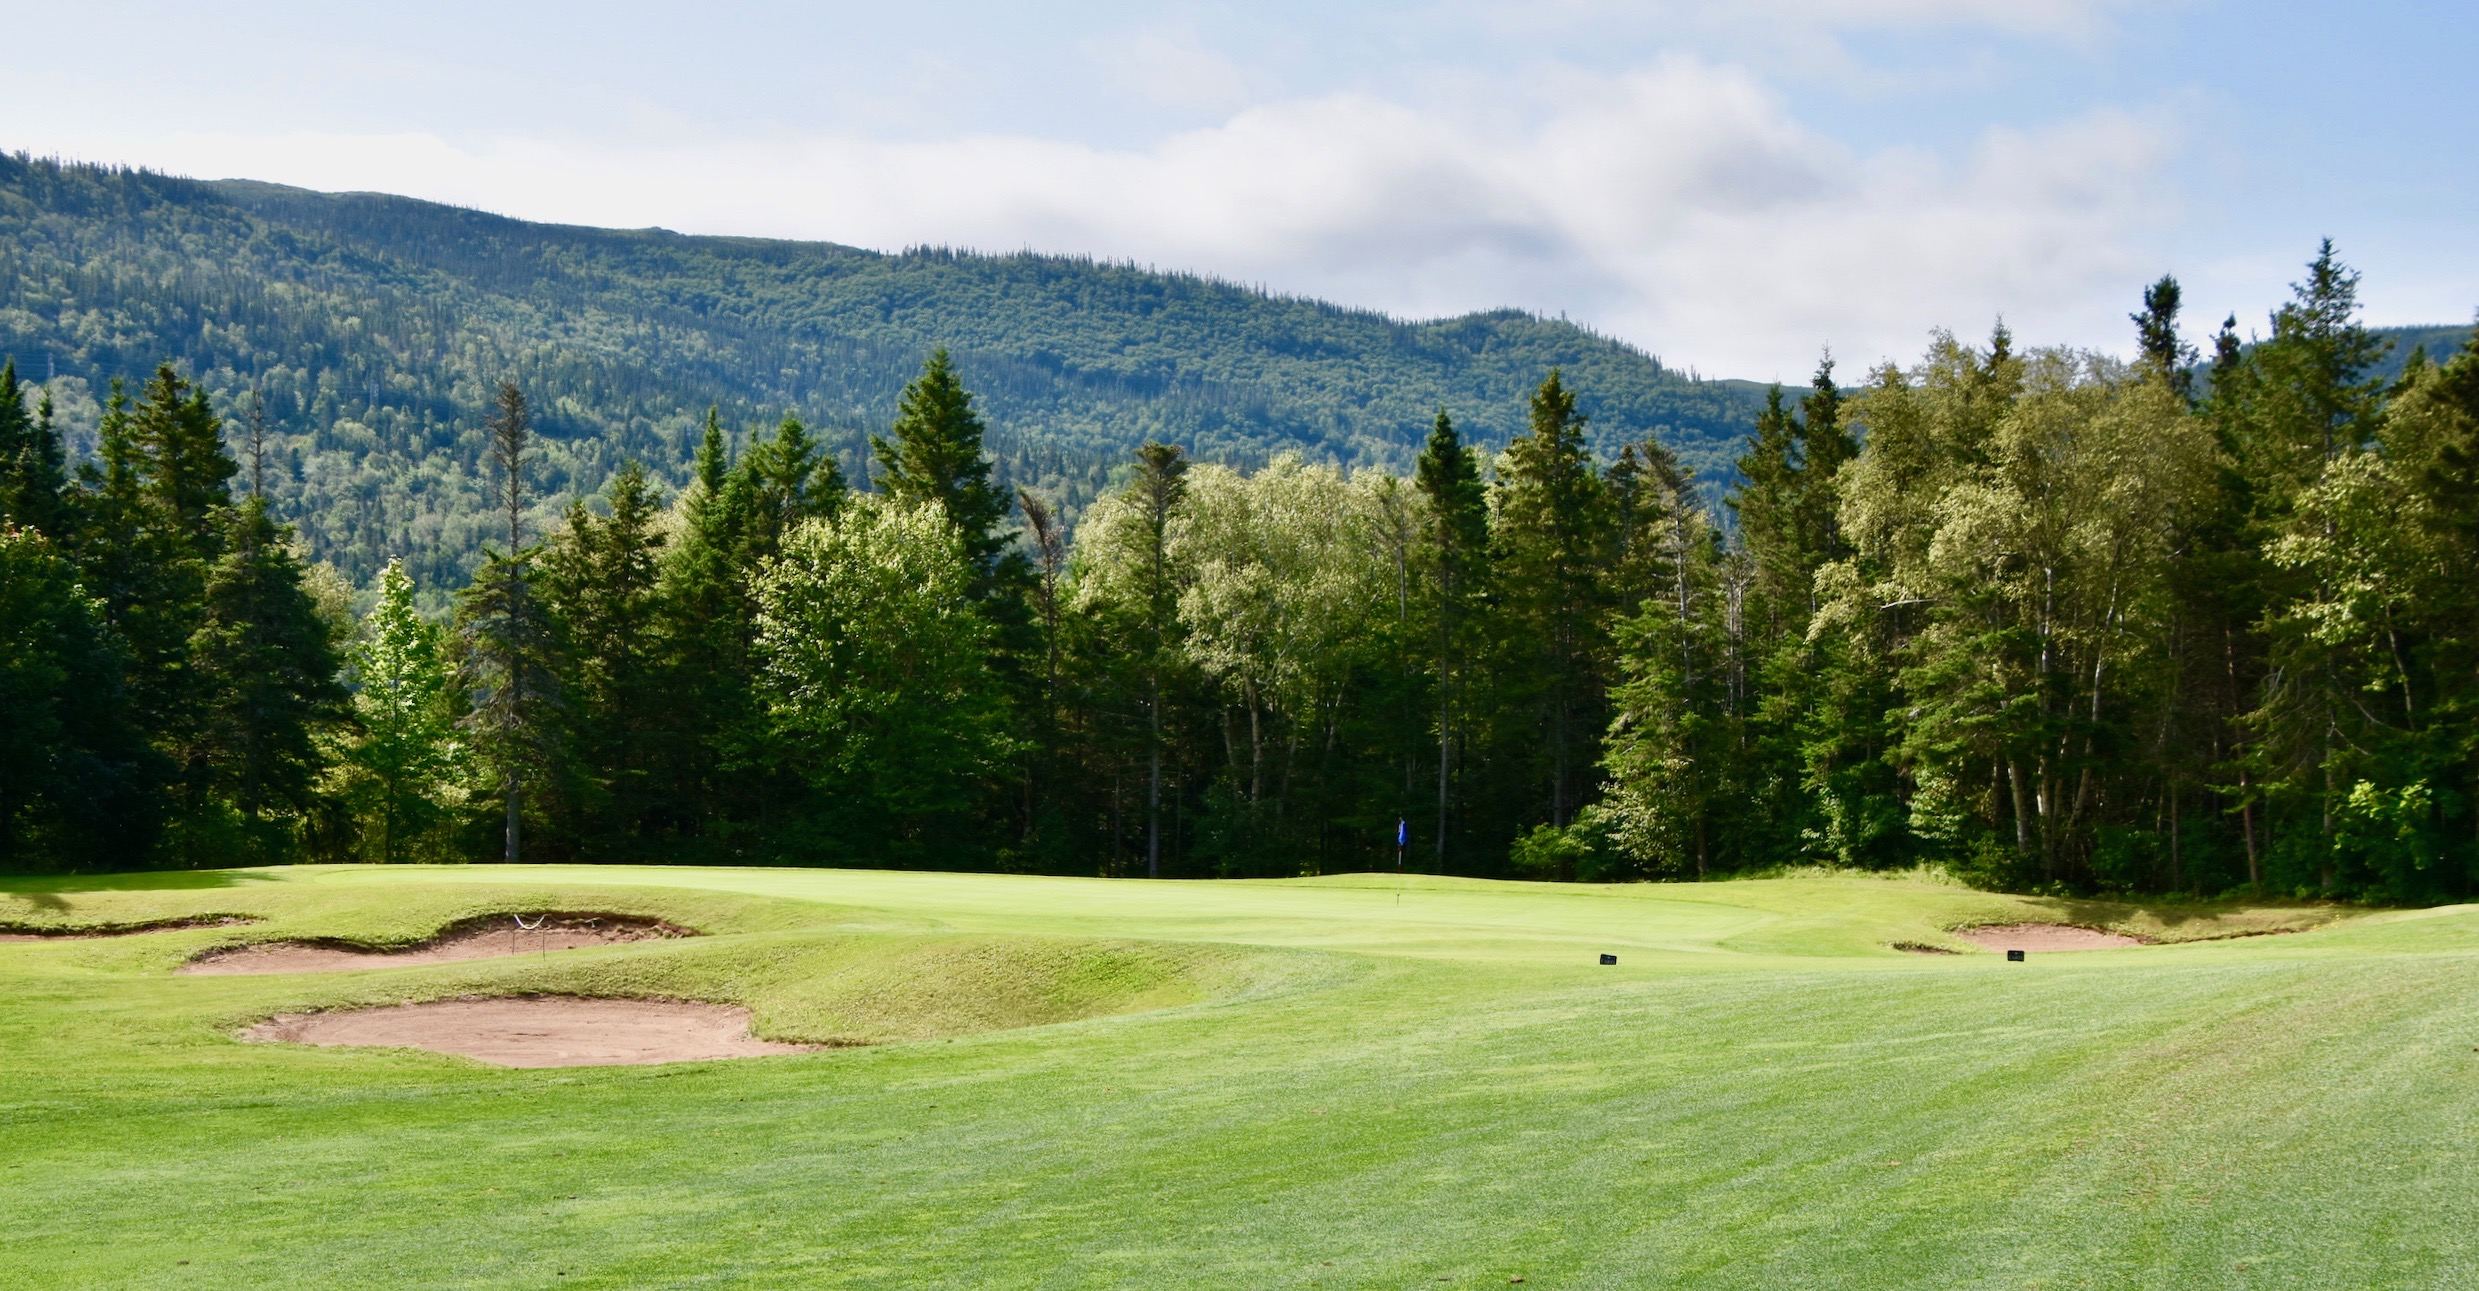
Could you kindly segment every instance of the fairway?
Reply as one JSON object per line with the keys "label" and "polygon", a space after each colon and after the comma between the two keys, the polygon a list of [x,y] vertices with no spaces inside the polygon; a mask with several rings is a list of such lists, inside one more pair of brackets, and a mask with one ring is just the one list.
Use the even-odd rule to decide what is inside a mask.
{"label": "fairway", "polygon": [[[2456,1287],[2479,1280],[2479,907],[2351,914],[2325,908],[2112,907],[1991,894],[1921,880],[1818,876],[1703,884],[1584,886],[1365,876],[1254,882],[1144,882],[880,871],[495,866],[272,869],[0,882],[0,925],[100,929],[212,916],[247,921],[0,945],[0,1281],[23,1287],[1227,1286],[1232,1287]],[[826,1048],[694,1064],[513,1070],[414,1050],[240,1043],[238,1032],[282,1012],[519,994],[642,997],[745,1007],[760,1038]],[[461,920],[518,911],[584,911],[669,922],[702,935],[404,966],[224,976],[174,972],[208,949],[296,938],[410,946]],[[1950,930],[2020,922],[2109,925],[2159,944],[2004,960]]]}

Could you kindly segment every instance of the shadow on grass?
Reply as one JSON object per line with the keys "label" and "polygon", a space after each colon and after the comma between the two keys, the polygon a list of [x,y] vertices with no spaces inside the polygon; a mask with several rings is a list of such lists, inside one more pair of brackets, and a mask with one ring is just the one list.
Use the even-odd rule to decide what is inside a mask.
{"label": "shadow on grass", "polygon": [[2307,931],[2368,911],[2364,908],[2335,903],[2288,899],[2237,898],[2202,900],[2154,899],[2115,900],[2062,897],[2025,897],[2054,922],[2067,925],[2135,932],[2158,941],[2196,940]]}
{"label": "shadow on grass", "polygon": [[233,888],[272,881],[267,875],[232,870],[198,870],[86,874],[0,876],[0,893],[12,894],[45,908],[59,907],[53,894],[116,891],[203,890]]}

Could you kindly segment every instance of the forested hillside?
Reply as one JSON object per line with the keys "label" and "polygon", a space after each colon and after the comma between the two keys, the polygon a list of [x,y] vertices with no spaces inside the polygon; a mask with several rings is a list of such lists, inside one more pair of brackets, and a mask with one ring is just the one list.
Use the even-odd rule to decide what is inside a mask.
{"label": "forested hillside", "polygon": [[533,395],[541,440],[537,530],[633,457],[669,485],[684,483],[709,405],[736,436],[796,414],[819,436],[848,479],[862,479],[867,434],[892,420],[897,393],[932,347],[947,345],[987,416],[1001,486],[1031,484],[1075,515],[1145,439],[1179,443],[1200,459],[1252,466],[1285,449],[1337,464],[1406,468],[1436,410],[1448,407],[1482,445],[1501,446],[1521,426],[1526,393],[1552,365],[1564,368],[1601,450],[1656,435],[1707,474],[1724,469],[1760,397],[1747,383],[1690,381],[1641,352],[1566,323],[1508,311],[1419,324],[1187,276],[1068,258],[923,250],[891,256],[836,245],[538,225],[398,197],[322,194],[250,182],[206,182],[0,156],[0,351],[53,390],[73,450],[89,452],[110,378],[140,379],[167,360],[245,423],[253,387],[263,391],[271,509],[358,583],[400,555],[425,587],[460,585],[475,569],[489,524],[480,479],[484,403],[502,379]]}

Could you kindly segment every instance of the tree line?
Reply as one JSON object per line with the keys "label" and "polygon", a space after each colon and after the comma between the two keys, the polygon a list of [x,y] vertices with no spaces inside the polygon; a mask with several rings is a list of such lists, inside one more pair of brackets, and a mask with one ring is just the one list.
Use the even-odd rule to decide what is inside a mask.
{"label": "tree line", "polygon": [[1436,401],[1461,400],[1493,443],[1509,436],[1524,393],[1554,363],[1588,385],[1601,432],[1659,430],[1691,460],[1722,467],[1757,398],[1745,383],[1700,381],[1582,328],[1509,310],[1419,324],[1187,276],[1064,257],[915,251],[893,256],[832,245],[541,225],[377,194],[322,194],[243,181],[209,182],[0,154],[0,352],[49,383],[72,448],[90,455],[107,378],[170,362],[229,412],[264,397],[266,498],[317,555],[365,589],[391,557],[404,560],[431,612],[474,575],[493,532],[482,419],[501,380],[516,379],[534,406],[530,523],[551,531],[571,498],[596,496],[632,457],[667,484],[686,485],[708,407],[738,428],[797,414],[852,478],[868,471],[868,430],[885,430],[900,391],[935,342],[950,345],[990,425],[995,478],[1036,488],[1072,517],[1104,490],[1134,444],[1162,438],[1215,461],[1260,464],[1288,445],[1324,460],[1405,470]]}
{"label": "tree line", "polygon": [[[388,565],[357,622],[342,578],[306,557],[233,456],[224,419],[170,367],[106,407],[94,460],[70,464],[48,407],[0,371],[0,615],[14,649],[1,670],[0,865],[11,869],[314,859],[668,861],[901,865],[1175,877],[1276,875],[1388,868],[1585,880],[1704,877],[1803,862],[1870,869],[1934,863],[1987,885],[2054,891],[2296,892],[2411,901],[2468,893],[2479,849],[2479,359],[2470,351],[2375,378],[2384,345],[2358,321],[2357,279],[2325,245],[2257,344],[2225,321],[2204,360],[2182,337],[2174,278],[2143,293],[2136,360],[1937,335],[1923,358],[1843,387],[1827,358],[1803,393],[1771,392],[1720,504],[1653,438],[1596,454],[1565,375],[1549,371],[1504,452],[1482,452],[1442,410],[1409,476],[1281,457],[1244,471],[1148,442],[1070,532],[1053,497],[996,485],[983,420],[943,350],[911,382],[856,482],[798,418],[743,436],[708,415],[691,483],[671,497],[638,465],[533,533],[533,409],[505,383],[485,424],[499,531],[447,621],[427,619],[403,562]],[[234,418],[253,461],[259,420]]]}

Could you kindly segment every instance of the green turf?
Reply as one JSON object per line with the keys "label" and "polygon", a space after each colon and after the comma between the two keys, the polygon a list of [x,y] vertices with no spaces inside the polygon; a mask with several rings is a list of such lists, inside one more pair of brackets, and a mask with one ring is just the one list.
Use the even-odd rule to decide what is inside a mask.
{"label": "green turf", "polygon": [[[2454,1287],[2479,1282],[2479,907],[2341,917],[2319,908],[2138,910],[1994,896],[1927,882],[1833,877],[1610,888],[1356,877],[1264,883],[1153,883],[883,872],[481,867],[295,870],[0,882],[0,924],[99,927],[214,913],[257,922],[0,947],[0,1285],[92,1287],[1225,1286],[1834,1287]],[[511,1071],[415,1052],[236,1044],[235,1029],[278,1010],[527,990],[641,994],[746,1003],[768,1036],[866,1044],[798,1056],[661,1067]],[[709,936],[503,960],[322,975],[187,978],[169,970],[207,946],[297,936],[404,944],[461,917],[519,908],[663,915]],[[2173,939],[2296,925],[2317,931],[2070,955],[1899,955],[1891,943],[1957,946],[1947,928],[2029,918],[2121,926]]]}

